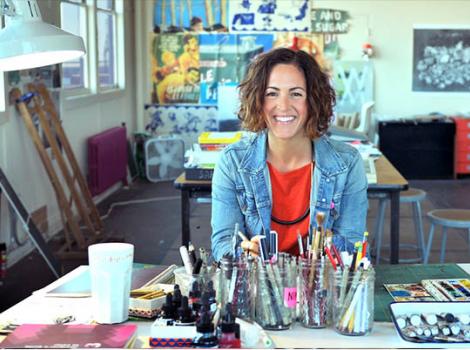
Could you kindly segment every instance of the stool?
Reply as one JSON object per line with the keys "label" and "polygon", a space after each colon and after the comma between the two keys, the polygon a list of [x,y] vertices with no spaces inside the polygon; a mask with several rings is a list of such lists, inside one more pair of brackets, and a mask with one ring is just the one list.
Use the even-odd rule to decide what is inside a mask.
{"label": "stool", "polygon": [[[426,192],[420,189],[415,188],[411,188],[407,190],[400,192],[400,203],[412,203],[413,215],[417,244],[400,244],[400,248],[417,249],[419,257],[418,258],[404,259],[400,259],[400,262],[420,262],[424,261],[425,253],[425,248],[422,219],[421,201],[426,198]],[[386,206],[389,198],[385,197],[379,197],[379,206],[377,220],[375,226],[375,232],[376,240],[375,244],[376,256],[376,264],[378,265],[381,257],[381,253],[383,230]]]}
{"label": "stool", "polygon": [[459,228],[468,230],[468,234],[469,254],[470,252],[470,210],[466,209],[436,209],[427,213],[427,217],[430,219],[431,223],[426,250],[424,257],[424,263],[427,264],[428,262],[434,233],[435,225],[439,225],[442,226],[442,239],[440,257],[440,263],[444,262],[447,237],[447,228]]}

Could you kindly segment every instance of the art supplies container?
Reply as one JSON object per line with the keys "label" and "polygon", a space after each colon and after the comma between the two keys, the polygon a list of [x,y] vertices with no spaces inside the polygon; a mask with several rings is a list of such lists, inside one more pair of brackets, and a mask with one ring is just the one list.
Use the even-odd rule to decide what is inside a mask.
{"label": "art supplies container", "polygon": [[175,279],[175,284],[179,284],[182,294],[182,295],[189,296],[195,281],[197,283],[199,291],[202,293],[208,290],[215,291],[215,297],[217,302],[220,302],[221,298],[220,287],[220,283],[221,273],[220,269],[216,269],[209,271],[201,271],[201,273],[197,274],[188,275],[184,267],[180,267],[174,271]]}
{"label": "art supplies container", "polygon": [[323,256],[315,260],[309,259],[301,259],[299,263],[299,320],[304,327],[313,328],[325,328],[329,323],[329,311],[330,299],[329,290],[330,280],[332,276],[332,267],[325,257]]}
{"label": "art supplies container", "polygon": [[369,266],[367,270],[360,267],[355,271],[351,272],[347,268],[344,270],[338,269],[334,275],[332,286],[333,306],[333,327],[339,334],[355,336],[366,335],[370,333],[373,327],[374,311],[374,289],[375,273],[372,267]]}
{"label": "art supplies container", "polygon": [[264,329],[273,330],[282,330],[289,329],[295,313],[296,299],[297,290],[296,288],[295,265],[285,264],[278,262],[272,263],[268,261],[263,262],[258,259],[257,272],[257,282],[255,315],[255,319]]}
{"label": "art supplies container", "polygon": [[255,277],[256,278],[254,266],[254,258],[250,256],[249,257],[242,255],[237,261],[233,262],[231,258],[223,258],[221,261],[221,295],[222,305],[221,309],[224,310],[227,303],[231,303],[231,311],[236,317],[247,320],[254,320]]}

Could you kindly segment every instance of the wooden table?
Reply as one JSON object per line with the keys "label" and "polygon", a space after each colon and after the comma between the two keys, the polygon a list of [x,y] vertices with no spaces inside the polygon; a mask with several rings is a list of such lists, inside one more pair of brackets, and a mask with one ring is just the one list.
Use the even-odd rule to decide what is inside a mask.
{"label": "wooden table", "polygon": [[[375,162],[377,178],[377,183],[369,184],[368,191],[369,197],[373,198],[378,196],[382,196],[390,199],[391,204],[390,209],[391,216],[390,227],[390,264],[398,264],[399,260],[399,244],[400,196],[400,191],[408,189],[408,182],[393,166],[384,156],[380,156]],[[184,172],[174,181],[174,186],[181,191],[182,236],[182,244],[187,245],[190,240],[190,199],[200,196],[210,196],[212,184],[210,180],[204,181],[186,180]]]}

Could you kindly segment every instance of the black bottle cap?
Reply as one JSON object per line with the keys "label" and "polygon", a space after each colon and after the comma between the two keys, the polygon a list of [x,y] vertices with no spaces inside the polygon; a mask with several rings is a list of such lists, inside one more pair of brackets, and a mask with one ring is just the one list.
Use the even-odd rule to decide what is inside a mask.
{"label": "black bottle cap", "polygon": [[177,311],[178,315],[178,320],[182,323],[191,323],[195,321],[195,317],[193,315],[192,311],[189,307],[188,302],[188,297],[184,296],[183,295],[181,305],[178,309]]}
{"label": "black bottle cap", "polygon": [[194,298],[200,298],[201,296],[201,292],[199,288],[199,283],[196,281],[195,280],[192,284],[192,287],[189,293],[189,297]]}
{"label": "black bottle cap", "polygon": [[163,318],[174,319],[175,313],[175,311],[173,303],[173,298],[171,293],[168,293],[166,296],[166,300],[162,307],[161,317]]}
{"label": "black bottle cap", "polygon": [[236,327],[235,318],[232,311],[232,304],[228,302],[225,306],[225,312],[221,326],[221,329],[222,333],[235,333]]}
{"label": "black bottle cap", "polygon": [[174,290],[173,301],[174,309],[176,310],[181,306],[182,296],[181,292],[179,288],[175,288]]}
{"label": "black bottle cap", "polygon": [[203,312],[200,317],[196,324],[196,331],[199,333],[213,333],[214,331],[214,326],[211,321],[211,317],[209,313],[207,312]]}

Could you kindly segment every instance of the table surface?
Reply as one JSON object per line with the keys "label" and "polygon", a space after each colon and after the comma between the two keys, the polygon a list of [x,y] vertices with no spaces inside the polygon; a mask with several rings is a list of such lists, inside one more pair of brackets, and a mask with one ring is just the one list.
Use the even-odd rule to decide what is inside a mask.
{"label": "table surface", "polygon": [[[392,323],[388,322],[375,322],[371,335],[360,337],[351,337],[338,334],[330,328],[320,329],[308,329],[296,324],[290,330],[282,331],[271,331],[267,332],[274,342],[275,346],[279,348],[345,348],[404,348],[417,347],[417,344],[404,341],[398,335]],[[91,298],[87,297],[75,298],[47,297],[46,293],[67,281],[71,280],[83,271],[87,266],[81,266],[42,289],[35,292],[29,297],[0,314],[0,322],[9,322],[18,324],[27,323],[52,323],[57,316],[74,315],[77,323],[89,323],[92,319]],[[141,322],[130,322],[138,325],[138,334],[139,340],[135,345],[143,344],[149,332],[151,322],[143,321]],[[419,348],[442,348],[443,344],[425,344],[419,344]],[[470,344],[445,344],[446,348],[454,347],[461,348],[468,348]],[[458,264],[462,269],[470,274],[470,264]]]}
{"label": "table surface", "polygon": [[[377,183],[371,184],[369,186],[369,190],[390,188],[391,189],[402,190],[407,188],[408,182],[389,161],[385,156],[380,156],[375,162],[377,178]],[[202,190],[211,190],[211,180],[187,180],[184,172],[175,180],[174,184],[176,188],[183,189],[190,187],[196,187]]]}

